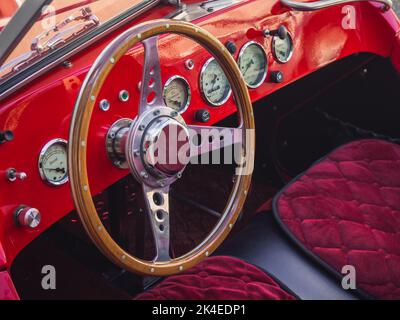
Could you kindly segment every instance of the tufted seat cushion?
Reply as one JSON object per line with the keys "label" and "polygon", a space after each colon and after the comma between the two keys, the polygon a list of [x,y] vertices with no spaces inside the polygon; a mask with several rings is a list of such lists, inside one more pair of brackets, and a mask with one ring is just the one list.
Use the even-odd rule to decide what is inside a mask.
{"label": "tufted seat cushion", "polygon": [[286,291],[274,280],[264,272],[258,268],[237,258],[222,256],[208,258],[196,266],[182,273],[167,278],[159,284],[136,297],[136,299],[143,300],[248,300],[260,300],[264,299],[273,300],[292,300],[296,298]]}
{"label": "tufted seat cushion", "polygon": [[278,221],[296,242],[338,275],[344,265],[351,265],[355,267],[357,288],[375,298],[388,299],[400,299],[400,146],[382,140],[362,140],[347,144],[335,150],[285,187],[274,200],[274,211]]}

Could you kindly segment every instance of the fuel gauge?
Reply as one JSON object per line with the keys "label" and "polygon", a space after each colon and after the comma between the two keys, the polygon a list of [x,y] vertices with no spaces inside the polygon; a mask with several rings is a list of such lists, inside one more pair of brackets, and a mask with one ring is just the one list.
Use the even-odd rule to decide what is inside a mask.
{"label": "fuel gauge", "polygon": [[277,61],[281,63],[285,63],[289,61],[291,58],[293,54],[293,42],[292,38],[288,32],[286,36],[283,40],[277,35],[274,36],[272,42],[272,51],[274,56]]}
{"label": "fuel gauge", "polygon": [[67,162],[67,142],[62,139],[54,139],[49,142],[45,145],[40,153],[38,164],[39,170],[40,175],[43,180],[52,185],[62,185],[68,181]]}
{"label": "fuel gauge", "polygon": [[173,76],[167,80],[164,86],[163,92],[163,96],[166,106],[171,108],[180,113],[183,113],[188,107],[190,102],[191,96],[190,88],[189,84],[186,79],[180,76]]}

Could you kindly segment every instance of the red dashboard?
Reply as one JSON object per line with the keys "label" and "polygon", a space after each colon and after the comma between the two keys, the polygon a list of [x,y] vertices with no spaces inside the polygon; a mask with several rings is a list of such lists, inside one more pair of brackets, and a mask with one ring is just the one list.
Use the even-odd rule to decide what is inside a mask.
{"label": "red dashboard", "polygon": [[[68,183],[60,186],[47,185],[41,178],[38,169],[38,156],[44,145],[54,138],[68,139],[71,116],[81,85],[91,65],[107,44],[120,33],[121,29],[73,57],[67,67],[63,65],[55,68],[0,102],[0,126],[2,130],[11,130],[15,135],[14,141],[0,145],[0,171],[3,175],[8,168],[14,168],[27,174],[27,179],[11,182],[4,178],[0,180],[0,268],[8,268],[19,252],[43,231],[73,210],[73,204]],[[268,73],[264,82],[257,88],[249,90],[251,98],[254,102],[334,61],[359,52],[368,52],[387,57],[393,56],[394,65],[400,70],[398,57],[399,47],[399,22],[392,12],[379,13],[374,3],[354,3],[356,15],[356,29],[343,29],[342,24],[344,16],[341,6],[314,12],[295,12],[283,7],[277,1],[249,0],[227,9],[216,12],[193,22],[212,33],[223,43],[231,41],[238,47],[234,55],[236,60],[241,47],[251,40],[259,43],[265,51],[268,59]],[[98,193],[129,173],[112,165],[107,156],[104,139],[109,127],[119,118],[134,118],[137,111],[144,49],[140,46],[132,49],[116,66],[103,87],[99,100],[106,99],[110,102],[110,108],[107,112],[97,109],[93,114],[88,144],[89,152],[88,165],[93,194]],[[191,90],[191,102],[183,116],[188,124],[199,124],[194,117],[198,109],[207,109],[210,113],[210,124],[215,123],[234,113],[236,109],[232,96],[222,106],[212,107],[202,97],[199,87],[199,80],[202,66],[212,56],[192,41],[177,35],[169,35],[158,41],[163,84],[171,77],[177,75],[184,77],[189,83]],[[261,31],[266,29],[275,30],[281,25],[285,26],[293,40],[293,57],[286,63],[279,63],[272,54],[271,37],[264,37]],[[30,230],[16,226],[14,219],[14,210],[22,204],[37,208],[42,213],[42,222],[38,228]],[[123,29],[141,22],[164,17],[175,9],[169,6],[158,6]],[[280,71],[285,76],[282,83],[274,83],[269,79],[272,71]],[[130,94],[129,102],[122,102],[118,97],[120,90],[127,90]],[[187,60],[193,60],[193,68],[189,70]]]}

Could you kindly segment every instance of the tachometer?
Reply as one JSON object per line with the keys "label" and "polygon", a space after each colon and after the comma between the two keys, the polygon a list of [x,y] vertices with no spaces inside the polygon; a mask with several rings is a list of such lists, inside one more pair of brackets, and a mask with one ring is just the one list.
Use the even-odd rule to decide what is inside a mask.
{"label": "tachometer", "polygon": [[224,72],[221,67],[218,63],[214,58],[210,58],[204,65],[201,71],[200,78],[200,88],[204,98],[210,104],[214,106],[219,106],[223,104],[227,101],[231,94],[231,88],[228,80]]}
{"label": "tachometer", "polygon": [[67,142],[62,139],[54,139],[47,143],[43,148],[40,153],[38,164],[39,168],[39,172],[42,179],[48,183],[52,185],[62,185],[68,181],[67,162]]}
{"label": "tachometer", "polygon": [[261,45],[253,41],[250,41],[243,46],[239,53],[238,62],[239,68],[242,74],[247,85],[251,88],[257,88],[262,84],[265,79],[267,72],[267,57],[265,52]]}
{"label": "tachometer", "polygon": [[186,79],[180,76],[173,76],[167,80],[164,86],[163,95],[164,101],[167,107],[170,107],[178,112],[183,113],[188,107],[190,102],[191,96],[190,88],[189,84]]}
{"label": "tachometer", "polygon": [[281,63],[285,63],[289,61],[291,59],[293,52],[293,41],[289,33],[288,32],[286,36],[283,40],[277,35],[274,36],[272,42],[272,50],[273,54],[277,61]]}

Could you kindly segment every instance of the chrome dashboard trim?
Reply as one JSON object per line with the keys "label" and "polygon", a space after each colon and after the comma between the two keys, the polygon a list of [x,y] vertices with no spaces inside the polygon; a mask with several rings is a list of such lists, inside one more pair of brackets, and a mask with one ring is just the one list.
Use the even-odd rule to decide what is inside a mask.
{"label": "chrome dashboard trim", "polygon": [[[65,61],[84,49],[88,47],[100,39],[116,30],[155,6],[161,2],[161,0],[149,0],[149,2],[141,3],[136,6],[129,9],[125,12],[95,29],[91,32],[84,35],[75,41],[62,48],[51,53],[43,59],[38,61],[29,68],[31,68],[40,63],[46,62],[54,55],[60,51],[67,51],[48,63],[44,63],[44,66],[39,68],[38,70],[25,76],[23,74],[29,70],[26,68],[1,84],[0,88],[6,84],[7,82],[15,79],[15,83],[0,93],[0,102],[28,83],[55,67],[62,64]],[[68,50],[68,45],[72,46],[78,42],[81,42],[71,50]],[[113,24],[110,27],[109,24]]]}
{"label": "chrome dashboard trim", "polygon": [[177,11],[167,16],[166,18],[171,19],[185,21],[190,22],[197,19],[201,18],[210,14],[221,10],[244,2],[243,0],[212,0],[208,1],[204,1],[196,3],[188,4],[183,4],[179,7]]}
{"label": "chrome dashboard trim", "polygon": [[280,0],[281,4],[288,7],[298,11],[313,11],[328,8],[337,5],[346,4],[356,2],[364,2],[368,1],[377,2],[383,4],[382,10],[387,11],[392,8],[393,4],[391,0],[323,0],[312,2],[300,2],[289,0]]}
{"label": "chrome dashboard trim", "polygon": [[254,45],[260,48],[263,53],[265,61],[264,67],[264,71],[263,75],[257,83],[257,84],[252,85],[248,83],[245,81],[248,87],[253,89],[257,88],[262,85],[263,81],[264,82],[268,72],[268,57],[263,46],[259,43],[255,41],[250,41],[245,44],[242,47],[239,52],[238,57],[237,63],[240,70],[240,62],[242,55],[243,57],[244,52],[249,46]]}

